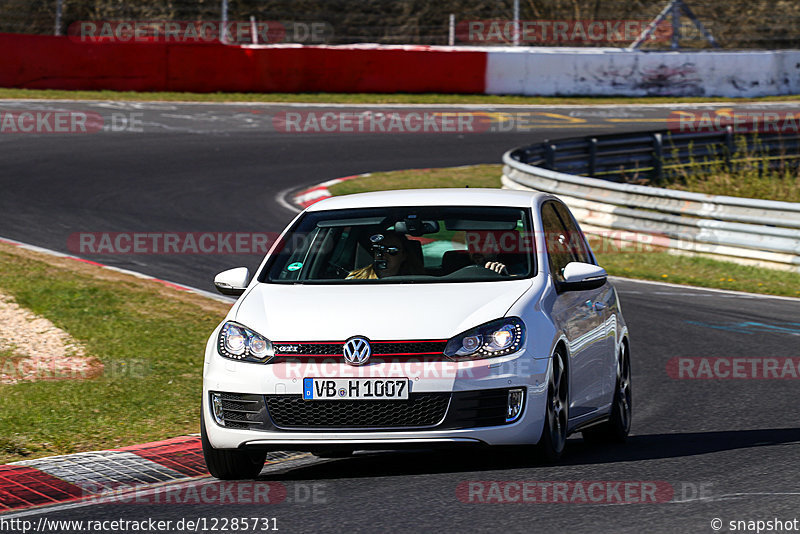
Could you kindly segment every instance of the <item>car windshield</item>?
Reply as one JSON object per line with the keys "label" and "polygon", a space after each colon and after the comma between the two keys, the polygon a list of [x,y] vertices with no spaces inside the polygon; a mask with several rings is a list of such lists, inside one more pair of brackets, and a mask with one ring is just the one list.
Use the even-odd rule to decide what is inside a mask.
{"label": "car windshield", "polygon": [[499,207],[402,207],[372,208],[310,212],[303,216],[281,242],[259,278],[264,283],[313,283],[336,284],[380,283],[441,283],[498,281],[531,277],[535,274],[534,242],[530,224],[530,213],[528,209]]}

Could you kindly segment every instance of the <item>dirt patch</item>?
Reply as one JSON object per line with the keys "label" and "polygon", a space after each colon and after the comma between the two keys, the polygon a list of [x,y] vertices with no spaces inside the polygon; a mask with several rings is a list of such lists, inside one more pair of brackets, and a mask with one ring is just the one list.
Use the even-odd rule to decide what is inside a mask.
{"label": "dirt patch", "polygon": [[86,356],[81,344],[51,322],[18,305],[12,297],[0,293],[0,384],[13,384],[22,381],[46,380],[85,379],[100,375],[103,369],[102,363],[94,357]]}

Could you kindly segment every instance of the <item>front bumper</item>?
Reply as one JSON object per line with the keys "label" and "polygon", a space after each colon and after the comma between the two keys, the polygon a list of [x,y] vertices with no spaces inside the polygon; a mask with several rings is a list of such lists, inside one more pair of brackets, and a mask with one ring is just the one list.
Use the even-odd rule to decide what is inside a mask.
{"label": "front bumper", "polygon": [[[204,368],[203,415],[209,442],[214,448],[227,449],[250,447],[278,450],[313,450],[330,446],[348,448],[392,448],[466,444],[508,445],[537,443],[544,424],[547,377],[551,360],[528,357],[524,350],[508,356],[470,362],[469,367],[461,367],[451,362],[419,362],[383,363],[376,361],[362,367],[354,367],[341,363],[302,365],[289,363],[255,364],[231,361],[221,357],[210,343]],[[210,408],[210,392],[245,394],[255,399],[287,399],[293,405],[302,399],[303,377],[349,378],[360,377],[405,377],[411,379],[412,395],[426,394],[443,395],[449,399],[445,416],[434,425],[403,427],[357,428],[353,427],[321,428],[303,428],[302,424],[288,427],[285,416],[278,425],[267,409],[257,425],[236,425],[244,428],[223,427],[216,423]],[[524,388],[525,404],[521,415],[514,423],[466,417],[456,417],[455,408],[471,397],[507,390],[513,388]],[[308,402],[366,402],[362,401],[303,401]]]}

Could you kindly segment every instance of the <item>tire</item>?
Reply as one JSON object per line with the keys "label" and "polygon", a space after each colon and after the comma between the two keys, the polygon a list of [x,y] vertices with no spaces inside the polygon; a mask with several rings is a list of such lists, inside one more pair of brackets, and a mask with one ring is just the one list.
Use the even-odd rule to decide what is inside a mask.
{"label": "tire", "polygon": [[345,450],[330,449],[326,450],[320,450],[312,454],[320,458],[330,459],[343,458],[348,458],[353,456],[354,450]]}
{"label": "tire", "polygon": [[209,473],[216,478],[223,480],[255,479],[260,474],[266,459],[266,452],[260,452],[232,449],[216,449],[212,447],[208,439],[203,414],[201,414],[201,440],[204,457]]}
{"label": "tire", "polygon": [[617,372],[615,389],[611,413],[608,421],[602,424],[587,429],[582,432],[585,441],[593,443],[624,443],[630,431],[632,416],[631,364],[629,349],[624,343],[617,364]]}
{"label": "tire", "polygon": [[569,398],[568,393],[568,384],[566,360],[562,349],[557,349],[552,358],[553,369],[548,381],[548,387],[544,429],[540,440],[537,446],[541,457],[546,461],[550,463],[557,461],[562,455],[566,444],[567,432]]}

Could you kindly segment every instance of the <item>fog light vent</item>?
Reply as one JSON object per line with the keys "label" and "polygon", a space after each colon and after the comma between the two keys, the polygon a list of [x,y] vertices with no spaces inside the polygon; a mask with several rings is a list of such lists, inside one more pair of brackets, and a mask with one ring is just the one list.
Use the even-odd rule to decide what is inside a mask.
{"label": "fog light vent", "polygon": [[508,393],[508,398],[506,418],[506,423],[514,422],[521,416],[524,399],[524,389],[510,389]]}
{"label": "fog light vent", "polygon": [[223,410],[222,397],[220,393],[211,393],[212,413],[217,424],[221,426],[225,426],[225,421],[224,414]]}

